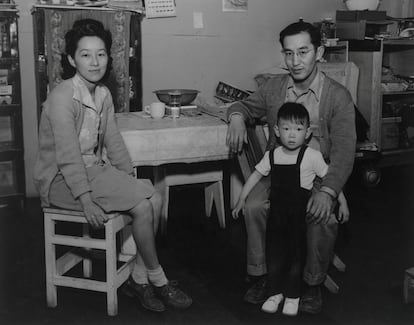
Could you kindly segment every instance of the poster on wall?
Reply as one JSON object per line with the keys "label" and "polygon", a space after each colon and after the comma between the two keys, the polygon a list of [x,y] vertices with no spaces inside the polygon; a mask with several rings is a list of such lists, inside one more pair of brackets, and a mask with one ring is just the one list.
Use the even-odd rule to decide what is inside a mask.
{"label": "poster on wall", "polygon": [[247,11],[248,7],[248,0],[222,0],[222,10],[225,12],[243,12]]}

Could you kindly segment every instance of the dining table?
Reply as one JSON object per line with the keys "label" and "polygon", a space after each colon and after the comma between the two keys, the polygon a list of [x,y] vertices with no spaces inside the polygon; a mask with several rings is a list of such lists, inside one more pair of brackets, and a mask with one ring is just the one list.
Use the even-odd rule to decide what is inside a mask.
{"label": "dining table", "polygon": [[[200,183],[205,183],[205,203],[206,215],[210,216],[214,202],[220,227],[225,228],[225,214],[223,188],[223,171],[226,161],[233,158],[226,143],[227,125],[224,111],[209,112],[198,108],[182,110],[178,119],[167,115],[162,118],[155,119],[143,111],[135,112],[116,113],[117,124],[131,158],[134,167],[138,169],[142,166],[152,166],[154,179],[154,186],[161,194],[163,198],[163,207],[161,215],[161,230],[165,232],[168,216],[169,192],[170,186]],[[234,186],[230,185],[230,192],[235,188],[240,189],[239,185]],[[238,182],[237,180],[233,181],[231,176],[230,182]],[[231,198],[236,195],[231,193]]]}
{"label": "dining table", "polygon": [[211,161],[226,160],[231,158],[230,152],[226,142],[227,123],[220,117],[200,111],[192,108],[191,112],[183,112],[178,118],[174,118],[167,116],[157,119],[152,118],[145,112],[136,112],[116,113],[116,118],[118,126],[132,160],[133,166],[157,166],[174,163],[191,163]]}

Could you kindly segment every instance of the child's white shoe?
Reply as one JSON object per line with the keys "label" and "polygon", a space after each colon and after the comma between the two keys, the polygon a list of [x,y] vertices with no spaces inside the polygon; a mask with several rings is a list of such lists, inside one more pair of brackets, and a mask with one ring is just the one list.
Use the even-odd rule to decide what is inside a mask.
{"label": "child's white shoe", "polygon": [[284,306],[282,312],[285,315],[292,316],[296,316],[298,312],[299,300],[299,298],[291,299],[293,298],[285,298]]}
{"label": "child's white shoe", "polygon": [[278,295],[271,296],[264,302],[261,309],[262,309],[262,311],[269,313],[275,313],[278,309],[278,307],[280,303],[283,299],[283,295],[281,294],[276,294]]}

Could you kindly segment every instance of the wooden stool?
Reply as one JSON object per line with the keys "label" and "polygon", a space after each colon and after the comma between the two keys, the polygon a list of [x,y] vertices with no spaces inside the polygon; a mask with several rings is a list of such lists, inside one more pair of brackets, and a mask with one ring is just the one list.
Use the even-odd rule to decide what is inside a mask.
{"label": "wooden stool", "polygon": [[[107,296],[107,311],[108,315],[113,316],[117,314],[118,308],[117,290],[126,280],[129,276],[131,272],[135,256],[118,254],[117,249],[117,245],[116,234],[131,222],[131,218],[127,215],[117,213],[108,215],[110,219],[104,225],[105,239],[91,238],[89,231],[89,225],[85,217],[84,213],[81,212],[50,208],[44,208],[45,257],[46,271],[46,285],[47,305],[50,307],[57,307],[57,287],[61,286],[102,292],[106,292]],[[86,253],[92,253],[92,250],[99,250],[104,251],[105,255],[106,271],[106,281],[100,281],[89,279],[92,275],[92,265],[91,254],[81,254],[82,249],[86,250]],[[82,224],[82,236],[64,235],[56,233],[56,224],[59,222],[65,222],[75,224]],[[75,277],[64,275],[81,261],[83,265],[83,278]],[[57,257],[56,250],[56,246],[65,246],[72,248],[61,256]],[[118,268],[116,261],[125,262]]]}
{"label": "wooden stool", "polygon": [[171,186],[191,184],[206,183],[205,192],[205,208],[206,216],[210,218],[212,210],[213,203],[215,203],[219,224],[221,228],[225,228],[225,211],[224,207],[223,180],[223,173],[222,166],[216,163],[211,162],[198,165],[194,164],[190,167],[185,164],[183,165],[179,164],[171,166],[165,166],[163,165],[154,167],[154,185],[161,194],[163,198],[163,207],[161,219],[161,227],[163,232],[165,232],[168,218],[169,194],[169,189]]}
{"label": "wooden stool", "polygon": [[405,271],[403,290],[404,301],[405,303],[409,303],[414,302],[414,267],[411,267]]}

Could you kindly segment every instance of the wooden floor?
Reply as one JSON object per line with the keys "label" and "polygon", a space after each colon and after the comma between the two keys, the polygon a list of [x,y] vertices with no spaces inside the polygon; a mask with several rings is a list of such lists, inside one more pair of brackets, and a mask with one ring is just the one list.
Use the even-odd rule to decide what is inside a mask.
{"label": "wooden floor", "polygon": [[58,306],[54,309],[46,308],[45,298],[42,216],[38,199],[28,199],[25,213],[19,213],[10,207],[0,209],[0,324],[261,324],[414,324],[414,304],[403,304],[402,290],[404,270],[414,265],[414,167],[384,168],[382,183],[372,190],[362,187],[356,174],[349,183],[346,192],[352,213],[350,223],[341,229],[337,251],[348,267],[344,274],[332,269],[331,275],[341,287],[338,295],[323,291],[324,304],[323,311],[316,316],[301,314],[294,318],[289,318],[280,314],[271,315],[261,312],[259,306],[250,305],[243,302],[242,297],[246,288],[245,277],[245,250],[246,238],[243,220],[234,221],[227,216],[227,229],[219,229],[215,214],[208,220],[204,214],[203,192],[200,186],[177,187],[172,190],[168,234],[158,240],[160,258],[169,278],[176,280],[194,299],[194,305],[187,311],[168,310],[160,315],[143,310],[136,301],[119,293],[119,314],[115,317],[106,316],[105,294],[65,288],[58,288]]}

